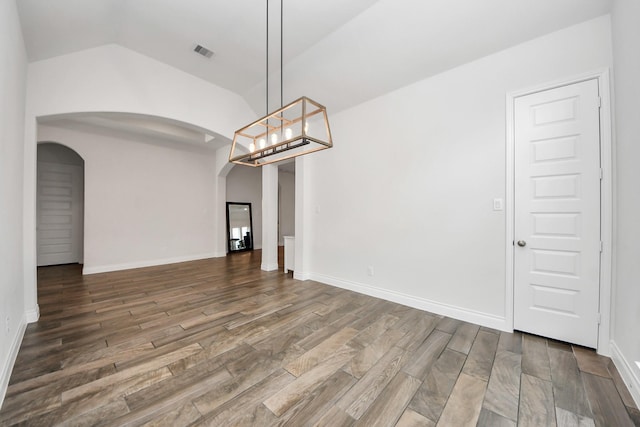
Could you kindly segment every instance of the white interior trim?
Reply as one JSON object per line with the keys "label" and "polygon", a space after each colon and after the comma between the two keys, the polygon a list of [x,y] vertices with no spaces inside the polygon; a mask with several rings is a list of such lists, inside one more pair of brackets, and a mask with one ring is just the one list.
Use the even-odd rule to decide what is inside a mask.
{"label": "white interior trim", "polygon": [[597,79],[602,103],[600,111],[601,165],[603,172],[603,178],[601,184],[601,239],[603,243],[603,250],[601,254],[600,283],[600,306],[601,322],[598,334],[598,345],[597,352],[604,355],[610,355],[611,303],[613,204],[613,189],[612,185],[613,173],[612,143],[610,74],[608,68],[583,74],[567,79],[547,83],[534,87],[513,92],[506,94],[506,180],[506,271],[505,306],[506,322],[509,329],[513,331],[514,303],[513,299],[514,291],[514,258],[513,253],[515,208],[514,203],[515,195],[514,181],[515,177],[514,162],[515,145],[514,130],[514,104],[515,98],[571,84],[593,79]]}
{"label": "white interior trim", "polygon": [[[640,407],[640,378],[634,374],[634,369],[627,360],[623,357],[622,353],[614,341],[610,342],[611,358],[619,372],[637,406]],[[640,362],[635,362],[638,366],[640,369]]]}
{"label": "white interior trim", "polygon": [[37,305],[36,303],[35,308],[26,310],[25,314],[26,322],[29,323],[34,323],[38,321],[40,316],[39,307],[38,303]]}
{"label": "white interior trim", "polygon": [[148,267],[162,265],[184,262],[211,258],[224,257],[227,255],[226,254],[211,252],[213,253],[206,253],[193,255],[142,261],[129,263],[113,264],[90,267],[84,267],[82,274],[85,275],[93,274],[116,271],[138,268]]}
{"label": "white interior trim", "polygon": [[26,313],[21,320],[18,327],[19,328],[10,347],[9,356],[4,366],[2,366],[2,370],[0,374],[0,407],[1,407],[5,397],[11,375],[26,329],[27,324]]}

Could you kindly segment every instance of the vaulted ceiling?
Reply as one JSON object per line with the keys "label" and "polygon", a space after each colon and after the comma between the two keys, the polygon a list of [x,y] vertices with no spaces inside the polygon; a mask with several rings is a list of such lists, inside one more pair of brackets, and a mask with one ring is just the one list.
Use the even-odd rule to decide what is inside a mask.
{"label": "vaulted ceiling", "polygon": [[[330,110],[337,111],[456,66],[548,33],[608,13],[611,0],[284,0],[284,84],[285,102],[304,94],[322,101]],[[17,0],[29,60],[35,61],[109,43],[116,43],[185,71],[243,96],[258,113],[264,113],[265,43],[266,0]],[[273,94],[279,93],[279,35],[280,1],[270,0],[270,58],[272,75],[270,85]],[[215,52],[210,60],[192,52],[198,43]],[[279,96],[274,96],[273,104],[279,103]]]}
{"label": "vaulted ceiling", "polygon": [[[471,61],[546,34],[609,13],[612,0],[283,0],[284,103],[305,95],[326,105],[330,114]],[[265,113],[266,0],[16,0],[29,60],[37,61],[111,43],[121,45],[227,89],[243,97],[259,116]],[[280,104],[280,0],[269,0],[270,111]],[[214,52],[210,59],[193,52],[198,43]],[[108,120],[121,120],[117,117],[98,117],[105,127]],[[134,131],[128,120],[116,126]],[[207,138],[202,131],[198,138]]]}

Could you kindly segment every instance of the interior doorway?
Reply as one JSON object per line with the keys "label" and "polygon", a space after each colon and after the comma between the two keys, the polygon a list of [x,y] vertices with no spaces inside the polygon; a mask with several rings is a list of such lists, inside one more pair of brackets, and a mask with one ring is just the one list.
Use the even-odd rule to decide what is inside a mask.
{"label": "interior doorway", "polygon": [[599,97],[597,80],[593,79],[516,98],[515,107],[515,235],[517,244],[515,249],[514,328],[594,348],[597,346],[599,302],[600,230],[600,149]]}
{"label": "interior doorway", "polygon": [[37,247],[37,266],[41,266],[78,263],[83,264],[84,220],[84,161],[78,153],[71,149],[58,143],[47,142],[38,144],[37,149],[36,235]]}
{"label": "interior doorway", "polygon": [[601,354],[610,355],[609,343],[612,249],[612,164],[609,78],[607,70],[584,75],[508,94],[507,99],[507,218],[507,259],[506,318],[513,328],[594,348]]}

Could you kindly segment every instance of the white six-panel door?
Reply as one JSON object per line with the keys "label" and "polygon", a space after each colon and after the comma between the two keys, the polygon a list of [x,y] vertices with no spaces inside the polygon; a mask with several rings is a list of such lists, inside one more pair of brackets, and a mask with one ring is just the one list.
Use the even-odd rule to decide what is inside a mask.
{"label": "white six-panel door", "polygon": [[37,189],[37,265],[41,266],[82,262],[83,230],[83,172],[81,166],[42,162],[38,162]]}
{"label": "white six-panel door", "polygon": [[595,348],[597,344],[599,315],[600,221],[600,143],[598,83],[595,79],[521,97],[515,99],[515,198],[514,327],[519,330]]}

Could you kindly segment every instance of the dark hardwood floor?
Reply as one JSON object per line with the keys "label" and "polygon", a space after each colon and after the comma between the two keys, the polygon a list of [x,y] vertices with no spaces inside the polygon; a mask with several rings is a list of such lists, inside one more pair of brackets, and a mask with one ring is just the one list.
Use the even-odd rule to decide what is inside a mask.
{"label": "dark hardwood floor", "polygon": [[41,321],[28,326],[0,415],[0,425],[54,426],[151,425],[158,426],[225,425],[350,426],[632,426],[640,421],[640,415],[611,361],[592,351],[530,335],[504,333],[310,281],[300,282],[281,272],[260,272],[260,251],[220,258],[82,277],[78,265],[39,268],[37,277]]}

